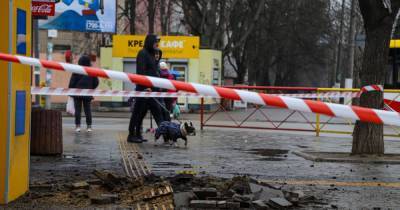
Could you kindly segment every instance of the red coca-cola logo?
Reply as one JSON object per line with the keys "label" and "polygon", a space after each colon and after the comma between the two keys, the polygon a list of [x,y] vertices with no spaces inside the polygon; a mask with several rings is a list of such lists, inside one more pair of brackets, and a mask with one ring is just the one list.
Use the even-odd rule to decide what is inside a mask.
{"label": "red coca-cola logo", "polygon": [[55,12],[55,5],[54,3],[38,2],[32,2],[32,15],[35,16],[54,16]]}

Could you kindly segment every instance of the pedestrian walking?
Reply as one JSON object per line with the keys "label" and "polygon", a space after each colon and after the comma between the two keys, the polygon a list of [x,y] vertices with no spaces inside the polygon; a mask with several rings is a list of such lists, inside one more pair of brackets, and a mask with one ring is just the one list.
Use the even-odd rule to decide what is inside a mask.
{"label": "pedestrian walking", "polygon": [[[74,100],[75,118],[76,132],[81,132],[81,117],[82,105],[85,113],[87,128],[87,132],[92,132],[92,119],[91,106],[91,102],[94,98],[91,96],[72,96]],[[96,89],[99,84],[99,79],[96,77],[92,77],[84,75],[77,74],[73,73],[71,77],[69,85],[69,88],[86,89]],[[91,66],[91,60],[89,56],[84,55],[79,58],[78,64],[82,66]]]}
{"label": "pedestrian walking", "polygon": [[[159,104],[152,98],[136,98],[131,117],[129,125],[129,134],[126,141],[133,143],[141,143],[147,141],[142,135],[142,128],[143,120],[149,109],[155,120],[157,125],[160,125],[163,119],[161,108]],[[144,47],[139,52],[137,56],[137,74],[155,77],[159,77],[158,64],[156,57],[156,53],[160,39],[155,35],[150,34],[146,36],[145,41]],[[158,88],[150,88],[139,85],[136,86],[136,91],[158,91]]]}

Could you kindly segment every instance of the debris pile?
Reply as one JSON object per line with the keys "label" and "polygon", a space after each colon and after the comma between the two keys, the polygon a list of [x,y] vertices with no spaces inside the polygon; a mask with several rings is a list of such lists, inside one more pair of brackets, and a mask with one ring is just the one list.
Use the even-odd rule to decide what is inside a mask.
{"label": "debris pile", "polygon": [[170,184],[166,181],[154,175],[138,178],[134,178],[117,175],[109,171],[101,171],[95,170],[91,179],[85,180],[81,180],[71,183],[36,183],[30,186],[30,192],[14,204],[18,208],[20,204],[24,207],[33,207],[37,205],[49,208],[68,207],[83,208],[91,206],[110,207],[118,207],[140,209],[150,209],[156,207],[162,209],[174,209],[173,194],[173,190]]}
{"label": "debris pile", "polygon": [[174,199],[176,209],[283,209],[290,208],[295,209],[303,207],[311,203],[318,204],[323,204],[313,196],[306,196],[304,192],[297,190],[289,191],[253,180],[247,177],[235,177],[231,179],[226,179],[211,177],[197,177],[187,174],[181,174],[169,179],[174,188]]}
{"label": "debris pile", "polygon": [[202,177],[191,174],[180,174],[173,177],[166,178],[158,177],[154,175],[138,178],[133,178],[124,176],[120,176],[108,171],[99,171],[95,170],[91,179],[83,180],[78,180],[72,183],[60,184],[43,183],[31,186],[31,192],[25,198],[26,204],[44,206],[49,208],[58,207],[70,207],[81,208],[97,206],[102,208],[115,207],[142,209],[246,209],[296,209],[310,207],[311,204],[324,204],[313,196],[308,196],[303,191],[282,189],[282,186],[276,186],[257,181],[248,177],[238,176],[231,179],[220,178],[208,176]]}

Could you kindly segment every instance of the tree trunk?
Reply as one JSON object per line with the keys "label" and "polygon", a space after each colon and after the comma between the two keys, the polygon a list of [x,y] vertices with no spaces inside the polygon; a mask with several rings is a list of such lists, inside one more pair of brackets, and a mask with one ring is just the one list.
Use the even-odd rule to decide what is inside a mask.
{"label": "tree trunk", "polygon": [[136,33],[136,29],[135,25],[136,21],[136,0],[126,0],[130,2],[128,3],[129,7],[129,20],[130,30],[130,34],[133,35]]}
{"label": "tree trunk", "polygon": [[148,3],[148,30],[149,34],[154,34],[155,24],[155,0],[149,0]]}
{"label": "tree trunk", "polygon": [[245,75],[246,73],[244,69],[242,69],[246,67],[243,65],[239,65],[238,68],[237,72],[236,70],[237,76],[234,81],[235,84],[244,84],[245,82]]}
{"label": "tree trunk", "polygon": [[160,5],[159,12],[160,10],[160,15],[161,31],[162,35],[167,35],[168,33],[168,25],[170,16],[171,4],[172,0],[168,0],[166,3],[167,0],[160,0]]}
{"label": "tree trunk", "polygon": [[[366,33],[366,42],[362,68],[360,73],[361,81],[361,86],[372,85],[384,84],[386,66],[388,58],[389,46],[393,24],[393,19],[388,9],[384,7],[382,1],[374,0],[359,0],[360,7],[364,22]],[[357,121],[354,129],[353,138],[352,154],[371,154],[380,155],[384,154],[383,125],[368,123]],[[364,107],[383,109],[383,93],[374,91],[362,94],[360,101],[360,105]]]}

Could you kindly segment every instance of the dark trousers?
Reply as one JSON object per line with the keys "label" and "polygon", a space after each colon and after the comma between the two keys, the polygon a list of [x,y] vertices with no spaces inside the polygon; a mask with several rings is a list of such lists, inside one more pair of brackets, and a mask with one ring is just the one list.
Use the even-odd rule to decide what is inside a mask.
{"label": "dark trousers", "polygon": [[82,106],[83,106],[86,118],[86,124],[89,126],[93,125],[92,124],[91,104],[91,99],[87,98],[77,97],[74,98],[75,116],[75,125],[81,125],[81,118]]}
{"label": "dark trousers", "polygon": [[158,100],[159,99],[151,98],[136,98],[129,125],[129,135],[131,135],[141,137],[141,129],[143,122],[143,120],[149,110],[150,110],[156,122],[157,126],[163,121],[163,116],[161,108],[159,104],[154,100]]}
{"label": "dark trousers", "polygon": [[164,102],[163,105],[164,107],[162,111],[163,111],[164,121],[171,121],[171,119],[170,115],[173,111],[173,105],[172,107],[174,100],[174,98],[164,98],[163,101]]}

